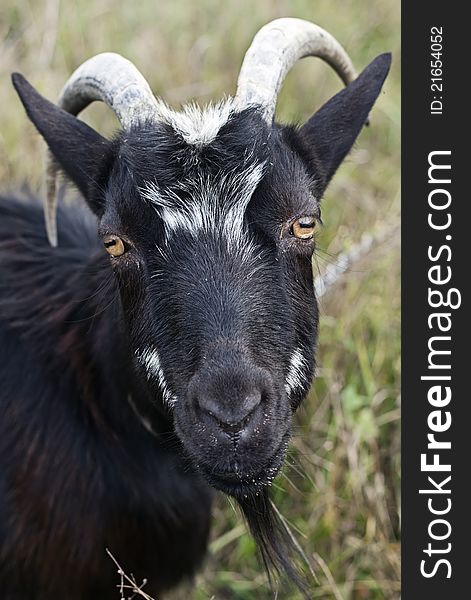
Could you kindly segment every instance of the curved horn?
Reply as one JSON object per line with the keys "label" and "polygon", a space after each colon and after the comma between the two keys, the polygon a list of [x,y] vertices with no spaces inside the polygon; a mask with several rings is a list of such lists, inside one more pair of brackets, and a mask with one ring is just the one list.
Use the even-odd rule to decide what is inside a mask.
{"label": "curved horn", "polygon": [[[130,61],[115,53],[103,53],[95,56],[83,63],[71,76],[63,88],[58,101],[59,106],[73,115],[77,115],[92,102],[98,100],[105,102],[115,113],[123,128],[128,129],[137,122],[154,119],[157,111],[157,102],[148,84],[142,75]],[[49,151],[46,160],[46,193],[44,207],[45,221],[48,238],[51,246],[57,246],[57,227],[56,223],[57,201],[56,190],[57,166]]]}
{"label": "curved horn", "polygon": [[265,119],[270,125],[273,119],[278,94],[285,77],[296,61],[306,56],[318,56],[331,65],[346,85],[355,79],[357,75],[349,56],[343,48],[331,34],[311,22],[294,18],[280,18],[269,23],[260,29],[246,53],[239,75],[236,96],[236,103],[240,109],[250,106],[259,105]]}

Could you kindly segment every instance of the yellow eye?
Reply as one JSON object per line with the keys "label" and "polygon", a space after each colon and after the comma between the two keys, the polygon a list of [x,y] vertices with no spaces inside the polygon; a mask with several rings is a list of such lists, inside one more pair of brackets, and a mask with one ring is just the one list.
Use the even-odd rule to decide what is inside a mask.
{"label": "yellow eye", "polygon": [[106,235],[103,239],[104,246],[109,254],[114,257],[118,257],[124,254],[125,250],[124,243],[122,239],[115,235]]}
{"label": "yellow eye", "polygon": [[315,227],[316,229],[316,219],[311,216],[305,216],[299,218],[294,221],[291,227],[291,234],[295,236],[296,238],[304,240],[308,240],[313,238]]}

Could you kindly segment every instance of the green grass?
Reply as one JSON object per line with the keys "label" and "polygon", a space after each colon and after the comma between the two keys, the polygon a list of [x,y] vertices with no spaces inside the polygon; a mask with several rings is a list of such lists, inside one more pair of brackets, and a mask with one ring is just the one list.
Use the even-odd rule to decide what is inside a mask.
{"label": "green grass", "polygon": [[[67,77],[84,59],[103,50],[119,51],[136,63],[155,91],[175,106],[192,98],[202,103],[233,93],[242,56],[256,30],[269,19],[290,15],[313,20],[333,33],[349,52],[360,69],[380,52],[393,51],[393,68],[371,117],[371,127],[365,130],[327,192],[323,206],[324,228],[313,268],[322,270],[340,253],[361,240],[362,234],[378,234],[381,240],[322,298],[318,377],[300,412],[288,464],[272,490],[278,508],[291,525],[317,576],[318,583],[313,583],[313,598],[344,600],[399,598],[399,405],[400,348],[399,327],[399,103],[399,7],[395,0],[257,0],[198,0],[143,0],[128,2],[112,0],[2,0],[0,7],[0,190],[14,189],[26,182],[38,189],[42,178],[43,145],[25,116],[8,80],[13,69],[24,73],[45,96],[55,98]],[[196,600],[209,598],[243,600],[272,598],[267,581],[257,561],[255,546],[241,525],[241,518],[226,499],[220,498],[215,507],[210,556],[192,594]],[[301,61],[289,75],[279,99],[278,114],[283,121],[303,121],[340,87],[336,77],[320,60]],[[83,116],[102,132],[111,133],[117,124],[104,106],[92,106]],[[295,592],[280,592],[278,598],[298,599]]]}

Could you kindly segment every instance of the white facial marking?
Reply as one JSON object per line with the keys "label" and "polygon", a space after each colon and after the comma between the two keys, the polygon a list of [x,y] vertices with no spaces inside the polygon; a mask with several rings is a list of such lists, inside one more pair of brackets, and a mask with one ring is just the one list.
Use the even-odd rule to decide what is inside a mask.
{"label": "white facial marking", "polygon": [[211,103],[202,108],[193,103],[183,106],[181,112],[175,111],[162,101],[158,101],[157,119],[161,122],[165,123],[171,126],[176,133],[181,136],[186,143],[200,147],[204,146],[214,140],[222,126],[226,124],[235,110],[234,98],[230,98],[216,103]]}
{"label": "white facial marking", "polygon": [[289,396],[292,393],[298,388],[304,387],[305,383],[305,374],[309,367],[308,362],[299,349],[296,349],[291,356],[289,368],[285,380],[285,389]]}
{"label": "white facial marking", "polygon": [[135,354],[138,362],[145,368],[148,379],[155,378],[158,383],[164,400],[168,405],[173,406],[176,401],[176,397],[172,394],[164,375],[157,349],[149,347],[141,352],[137,350]]}
{"label": "white facial marking", "polygon": [[[140,189],[141,196],[152,205],[164,222],[167,240],[176,231],[182,229],[195,236],[202,232],[214,231],[228,241],[229,245],[239,247],[244,243],[243,228],[245,211],[252,196],[264,173],[264,163],[252,163],[249,156],[245,168],[210,178],[205,173],[193,179],[180,182],[174,189],[161,189],[156,182],[150,182]],[[185,200],[181,199],[177,192],[183,192]]]}

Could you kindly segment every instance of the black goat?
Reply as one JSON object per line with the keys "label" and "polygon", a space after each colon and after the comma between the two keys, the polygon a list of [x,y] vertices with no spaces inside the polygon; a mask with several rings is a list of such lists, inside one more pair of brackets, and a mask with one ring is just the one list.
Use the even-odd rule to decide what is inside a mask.
{"label": "black goat", "polygon": [[[139,579],[148,579],[147,592],[155,595],[192,576],[204,557],[210,525],[211,486],[236,497],[258,542],[265,564],[300,582],[286,549],[290,542],[270,508],[267,489],[283,462],[293,415],[309,388],[313,373],[318,314],[313,287],[311,258],[322,193],[364,124],[390,66],[389,54],[376,58],[357,79],[344,50],[327,33],[307,22],[282,18],[259,32],[243,64],[236,97],[200,111],[194,105],[177,114],[155,99],[135,67],[117,55],[99,55],[82,66],[64,88],[59,107],[42,98],[19,74],[12,79],[28,114],[52,152],[46,210],[49,246],[37,201],[3,197],[0,203],[0,510],[0,589],[4,599],[115,598],[116,574],[105,547]],[[272,123],[276,97],[284,75],[295,60],[312,53],[329,61],[349,84],[299,129]],[[124,129],[109,142],[74,116],[94,99],[105,100],[119,116]],[[58,237],[55,228],[55,171],[57,163],[81,192],[91,212],[79,206],[60,207]]]}

